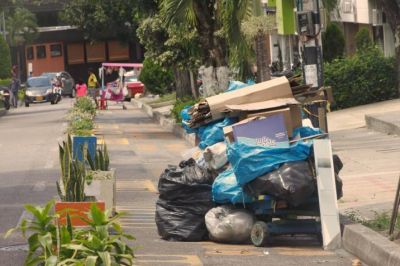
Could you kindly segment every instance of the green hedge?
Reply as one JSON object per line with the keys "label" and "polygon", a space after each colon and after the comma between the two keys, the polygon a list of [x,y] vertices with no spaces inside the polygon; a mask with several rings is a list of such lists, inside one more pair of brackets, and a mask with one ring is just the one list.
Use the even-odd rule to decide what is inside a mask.
{"label": "green hedge", "polygon": [[11,83],[11,79],[0,79],[0,87],[5,86],[9,86]]}
{"label": "green hedge", "polygon": [[363,50],[358,50],[354,56],[342,59],[337,59],[324,65],[324,71],[325,85],[332,87],[335,100],[334,108],[339,109],[360,105],[386,100],[398,97],[395,62],[393,58],[386,58],[378,48],[370,47]]}
{"label": "green hedge", "polygon": [[162,67],[147,59],[145,59],[143,63],[143,67],[140,74],[139,79],[145,86],[146,90],[147,90],[154,94],[160,94],[162,95],[168,92],[168,88],[170,87],[173,82],[173,75],[171,70]]}

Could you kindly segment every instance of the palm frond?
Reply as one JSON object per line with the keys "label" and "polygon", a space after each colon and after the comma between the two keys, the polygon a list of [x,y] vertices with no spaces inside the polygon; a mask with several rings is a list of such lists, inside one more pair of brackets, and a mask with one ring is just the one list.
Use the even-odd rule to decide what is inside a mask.
{"label": "palm frond", "polygon": [[196,18],[195,13],[193,7],[193,0],[162,0],[160,4],[161,16],[168,25],[172,23],[188,23],[194,25],[196,22]]}

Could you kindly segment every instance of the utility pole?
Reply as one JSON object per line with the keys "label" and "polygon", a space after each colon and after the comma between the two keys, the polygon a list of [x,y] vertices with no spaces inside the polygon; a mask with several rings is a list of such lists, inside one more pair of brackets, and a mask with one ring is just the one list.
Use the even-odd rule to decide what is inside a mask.
{"label": "utility pole", "polygon": [[[297,31],[299,35],[301,56],[302,60],[302,67],[304,82],[312,86],[312,88],[316,90],[323,87],[323,66],[322,51],[321,28],[321,21],[319,0],[296,0],[297,14],[296,12],[297,27]],[[328,131],[328,127],[326,113],[326,101],[315,103],[311,103],[306,107],[311,114],[310,119],[313,125],[320,128],[327,133]]]}

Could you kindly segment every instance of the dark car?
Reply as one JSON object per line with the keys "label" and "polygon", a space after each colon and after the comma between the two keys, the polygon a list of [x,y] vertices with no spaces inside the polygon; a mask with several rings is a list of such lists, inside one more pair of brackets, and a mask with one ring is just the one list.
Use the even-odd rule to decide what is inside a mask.
{"label": "dark car", "polygon": [[63,71],[61,72],[45,72],[40,76],[45,76],[50,78],[50,80],[54,80],[59,79],[62,85],[62,95],[67,96],[71,96],[69,97],[74,98],[76,93],[75,88],[75,82],[71,75],[67,72]]}
{"label": "dark car", "polygon": [[31,103],[50,102],[54,104],[58,102],[58,98],[56,94],[54,93],[53,92],[53,86],[52,86],[50,78],[45,76],[40,76],[38,77],[33,77],[28,79],[26,83],[25,102],[25,106],[28,107]]}

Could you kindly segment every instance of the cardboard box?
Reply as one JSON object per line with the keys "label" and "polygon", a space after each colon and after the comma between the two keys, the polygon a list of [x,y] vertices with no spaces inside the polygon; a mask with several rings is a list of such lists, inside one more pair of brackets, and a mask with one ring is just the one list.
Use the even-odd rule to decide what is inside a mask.
{"label": "cardboard box", "polygon": [[279,148],[289,148],[289,140],[286,129],[285,125],[285,121],[283,113],[278,113],[265,118],[260,118],[249,121],[242,123],[236,124],[232,126],[233,134],[235,141],[252,145],[272,147]]}
{"label": "cardboard box", "polygon": [[284,117],[285,124],[289,138],[293,136],[293,130],[298,127],[302,127],[302,121],[301,110],[299,106],[297,105],[291,105],[286,108],[279,109],[270,111],[264,111],[252,113],[247,113],[247,118],[258,117],[267,117],[281,113],[285,116]]}
{"label": "cardboard box", "polygon": [[247,118],[259,116],[267,117],[279,113],[283,113],[285,117],[286,127],[287,128],[289,137],[292,137],[293,128],[294,129],[302,126],[302,119],[300,106],[298,101],[293,98],[281,98],[272,100],[247,104],[235,105],[227,105],[227,111],[245,119]]}
{"label": "cardboard box", "polygon": [[224,111],[226,111],[227,105],[233,105],[248,104],[257,102],[270,100],[280,98],[293,98],[293,96],[289,82],[286,77],[282,77],[274,79],[268,81],[252,85],[245,88],[230,92],[223,93],[218,95],[206,98],[206,100],[210,108],[212,120],[216,120],[224,117]]}

